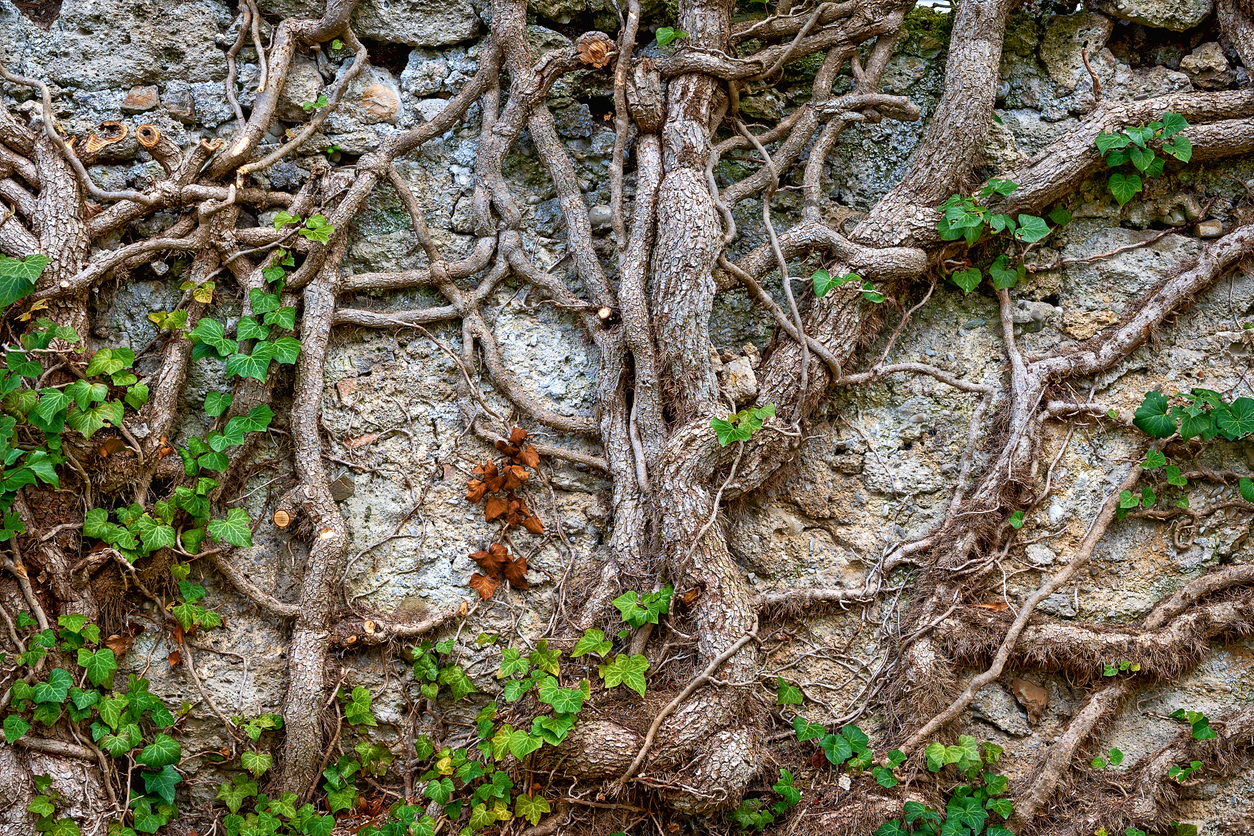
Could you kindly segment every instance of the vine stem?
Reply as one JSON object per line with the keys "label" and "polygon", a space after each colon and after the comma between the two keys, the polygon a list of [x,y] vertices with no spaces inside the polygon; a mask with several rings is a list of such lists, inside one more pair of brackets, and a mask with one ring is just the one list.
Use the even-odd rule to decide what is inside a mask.
{"label": "vine stem", "polygon": [[755,616],[753,629],[747,633],[720,654],[669,703],[658,713],[647,732],[645,740],[633,761],[617,783],[621,786],[631,779],[637,772],[649,750],[663,721],[678,708],[681,703],[700,686],[709,681],[712,675],[720,666],[751,641],[757,638],[758,620]]}

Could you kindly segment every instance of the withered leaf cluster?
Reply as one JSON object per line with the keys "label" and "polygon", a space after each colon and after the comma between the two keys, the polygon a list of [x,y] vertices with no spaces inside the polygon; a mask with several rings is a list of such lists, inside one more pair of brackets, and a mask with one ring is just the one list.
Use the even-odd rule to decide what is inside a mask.
{"label": "withered leaf cluster", "polygon": [[504,545],[498,543],[492,545],[485,551],[481,551],[470,554],[471,559],[483,570],[484,574],[473,573],[469,585],[485,600],[491,596],[499,586],[502,578],[508,582],[511,587],[518,589],[528,589],[528,584],[526,579],[527,563],[525,558],[512,556]]}
{"label": "withered leaf cluster", "polygon": [[520,525],[532,534],[544,534],[544,524],[528,507],[524,498],[515,492],[529,480],[528,468],[535,469],[539,463],[539,456],[533,445],[526,443],[527,432],[520,428],[513,428],[508,441],[498,440],[494,445],[506,457],[500,464],[488,462],[477,465],[472,471],[476,478],[468,479],[466,499],[475,503],[483,502],[485,521],[503,520],[506,528]]}
{"label": "withered leaf cluster", "polygon": [[[527,442],[528,432],[516,427],[511,432],[508,440],[497,440],[494,445],[505,458],[498,463],[484,462],[473,468],[474,478],[468,479],[466,499],[475,503],[483,502],[485,521],[490,522],[501,520],[504,529],[519,525],[536,536],[544,533],[543,523],[529,508],[524,497],[517,493],[530,478],[530,469],[537,469],[540,459],[535,447]],[[483,572],[471,574],[470,586],[485,600],[492,596],[504,578],[515,589],[527,589],[525,558],[512,556],[506,546],[499,543],[469,555]]]}

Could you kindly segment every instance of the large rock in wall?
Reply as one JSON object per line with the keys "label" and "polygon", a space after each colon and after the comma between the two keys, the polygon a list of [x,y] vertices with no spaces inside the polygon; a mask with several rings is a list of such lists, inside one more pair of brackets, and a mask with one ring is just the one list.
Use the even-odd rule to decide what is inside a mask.
{"label": "large rock in wall", "polygon": [[[491,536],[479,513],[462,499],[467,471],[492,450],[468,437],[456,399],[461,373],[433,341],[415,333],[337,331],[326,369],[324,422],[336,491],[353,539],[343,577],[346,606],[411,619],[469,599],[470,558]],[[923,533],[947,508],[974,401],[927,378],[895,378],[837,393],[803,445],[797,468],[736,509],[727,536],[754,588],[764,591],[835,585],[856,587],[891,543]],[[21,72],[54,82],[55,111],[76,132],[104,119],[154,123],[184,145],[233,133],[234,121],[221,93],[234,14],[217,0],[67,0],[48,31],[0,0],[0,39]],[[1015,331],[1025,352],[1038,353],[1102,332],[1151,284],[1193,260],[1215,228],[1197,225],[1203,192],[1212,197],[1211,221],[1229,229],[1247,189],[1254,189],[1254,160],[1242,158],[1219,170],[1192,167],[1153,183],[1136,206],[1121,210],[1097,179],[1068,199],[1073,220],[1038,249],[1039,260],[1072,259],[1075,265],[1036,272],[1016,289]],[[1192,89],[1229,70],[1217,45],[1178,69],[1132,65],[1111,46],[1126,21],[1178,31],[1196,26],[1210,11],[1210,0],[1181,3],[1103,0],[1100,9],[1042,22],[1020,14],[1010,34],[984,175],[1005,174],[1075,123],[1094,104],[1082,47],[1113,98]],[[403,60],[367,68],[337,112],[296,157],[267,171],[269,186],[294,189],[323,159],[366,152],[385,134],[426,122],[475,73],[483,24],[470,0],[365,0],[353,21],[359,37],[399,47]],[[1254,272],[1247,266],[1206,296],[1153,346],[1142,349],[1082,392],[1128,415],[1149,389],[1248,391]],[[1218,521],[1185,543],[1147,524],[1128,524],[1104,541],[1090,571],[1041,607],[1055,617],[1099,622],[1141,619],[1158,597],[1217,564],[1250,560],[1248,525]],[[540,635],[555,614],[557,582],[571,563],[595,553],[609,533],[608,485],[598,473],[560,463],[549,470],[553,492],[538,511],[564,538],[546,541],[531,560],[530,588],[481,605],[468,632]],[[507,363],[546,404],[567,414],[592,415],[597,357],[567,313],[529,305],[517,286],[503,286],[486,304]],[[1115,477],[1109,463],[1133,456],[1133,438],[1080,432],[1057,463],[1054,494],[1028,517],[1029,545],[1008,554],[1006,595],[1019,599],[1076,546]],[[285,629],[248,605],[211,573],[196,569],[225,625],[202,640],[215,650],[198,656],[205,687],[229,715],[279,710],[285,685]],[[944,284],[904,331],[887,360],[927,362],[969,380],[1000,386],[1006,366],[994,299]],[[1254,700],[1254,642],[1236,642],[1182,682],[1148,688],[1141,704],[1102,739],[1137,762],[1175,731],[1161,716],[1182,705],[1206,710]],[[398,167],[420,201],[435,239],[450,257],[468,253],[477,112],[464,124],[434,139]],[[919,139],[918,127],[887,121],[849,127],[832,159],[826,183],[828,221],[848,229],[891,187]],[[1007,747],[1007,774],[1021,778],[1036,751],[1057,736],[1080,696],[1058,677],[1042,677],[1048,706],[1029,716],[1007,682],[988,685],[970,713],[987,737]],[[137,270],[132,282],[98,294],[95,343],[141,347],[156,336],[146,311],[170,308],[186,262],[163,257]],[[605,106],[602,82],[576,75],[558,88],[558,126],[573,153],[590,212],[606,203],[613,126],[591,115]],[[360,271],[426,266],[399,198],[384,187],[355,223],[347,269]],[[910,96],[930,113],[939,96],[947,35],[940,15],[912,15],[908,36],[884,77],[887,91]],[[191,702],[188,751],[222,745],[221,729],[182,670],[161,663],[177,645],[153,630],[136,643],[126,664],[151,676],[154,692],[174,703]],[[546,270],[563,257],[562,225],[547,178],[525,146],[505,167],[526,214],[525,243]],[[751,367],[770,337],[769,320],[737,289],[720,299],[712,338],[725,363]],[[291,601],[305,554],[264,523],[252,547],[236,555],[258,587]],[[375,652],[356,652],[336,660],[352,683],[373,686],[380,721],[400,720],[411,684]],[[301,58],[279,115],[292,126],[347,65],[349,55],[328,48],[319,60]],[[1213,834],[1232,833],[1246,803],[1235,783],[1204,785],[1190,810]],[[830,647],[849,647],[871,668],[882,650],[860,633],[858,613],[816,618],[815,635]],[[141,152],[92,171],[102,185],[141,186],[155,164]],[[359,295],[352,304],[387,310],[436,303],[427,291]],[[193,407],[223,381],[210,363],[194,368],[184,398]],[[736,207],[742,253],[766,239],[755,205]],[[240,53],[239,97],[250,103],[260,68],[248,46]],[[265,0],[266,14],[316,16],[321,6],[304,0]],[[602,7],[554,0],[539,10],[558,22]],[[282,469],[250,483],[253,516],[265,517],[268,478],[291,479]],[[493,664],[486,649],[467,666],[486,693],[493,693]],[[774,661],[812,679],[821,676],[820,663],[786,652]],[[775,222],[783,226],[798,216],[795,192],[778,195]],[[536,24],[528,34],[540,48],[570,43],[565,36]],[[1089,263],[1078,260],[1145,242],[1164,225],[1179,228],[1148,245]],[[824,694],[834,712],[859,690],[856,682]],[[764,108],[796,105],[786,89],[750,104]],[[455,346],[459,327],[431,328],[433,339]],[[722,181],[745,174],[733,161],[717,170]],[[204,429],[191,419],[178,440]],[[146,222],[154,232],[171,217]]]}

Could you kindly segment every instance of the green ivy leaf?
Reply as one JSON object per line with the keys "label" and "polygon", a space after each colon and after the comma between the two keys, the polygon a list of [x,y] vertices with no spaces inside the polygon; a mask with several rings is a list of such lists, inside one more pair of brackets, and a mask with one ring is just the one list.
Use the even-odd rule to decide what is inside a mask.
{"label": "green ivy leaf", "polygon": [[302,220],[300,216],[288,212],[284,210],[280,210],[275,216],[273,221],[275,230],[280,230],[285,226],[294,223],[298,223]]}
{"label": "green ivy leaf", "polygon": [[1140,464],[1143,469],[1149,470],[1164,466],[1167,462],[1165,455],[1160,451],[1156,449],[1152,449],[1147,452],[1145,460]]}
{"label": "green ivy leaf", "polygon": [[93,652],[83,648],[79,649],[77,655],[78,664],[85,669],[89,680],[93,685],[100,686],[107,685],[111,680],[118,666],[113,649],[105,647]]}
{"label": "green ivy leaf", "polygon": [[1129,149],[1129,154],[1130,160],[1139,171],[1146,172],[1156,157],[1154,151],[1148,148],[1143,148],[1138,146],[1134,146]]}
{"label": "green ivy leaf", "polygon": [[1026,243],[1033,243],[1046,237],[1052,230],[1042,218],[1021,213],[1018,217],[1019,229],[1014,233],[1015,238]]}
{"label": "green ivy leaf", "polygon": [[429,780],[424,791],[424,797],[432,800],[442,805],[448,803],[451,798],[454,791],[454,786],[450,777],[444,777],[442,778]]}
{"label": "green ivy leaf", "polygon": [[355,686],[352,692],[350,700],[346,703],[344,709],[345,719],[352,725],[378,726],[372,711],[372,697],[369,690],[363,686]]}
{"label": "green ivy leaf", "polygon": [[269,753],[265,753],[249,752],[247,751],[241,754],[241,765],[252,774],[253,778],[258,778],[269,770],[273,764],[273,756]]}
{"label": "green ivy leaf", "polygon": [[1119,173],[1111,174],[1109,182],[1109,189],[1121,208],[1125,205],[1138,193],[1143,189],[1142,179],[1137,175],[1126,175]]}
{"label": "green ivy leaf", "polygon": [[258,784],[254,781],[243,780],[241,776],[237,776],[232,782],[225,782],[219,785],[216,797],[225,803],[228,809],[232,814],[237,813],[245,800],[256,795],[258,791]]}
{"label": "green ivy leaf", "polygon": [[560,687],[558,680],[551,676],[545,676],[537,685],[537,696],[540,701],[549,705],[558,713],[571,714],[576,714],[582,710],[583,696],[582,691],[575,689],[567,689]]}
{"label": "green ivy leaf", "polygon": [[454,701],[456,701],[476,692],[473,683],[460,665],[451,665],[441,669],[438,678],[439,683],[448,686]]}
{"label": "green ivy leaf", "polygon": [[541,716],[534,718],[531,731],[532,735],[541,738],[550,745],[557,746],[563,742],[567,734],[575,724],[577,717],[573,714],[557,714],[551,717]]}
{"label": "green ivy leaf", "polygon": [[1009,523],[1013,529],[1017,530],[1021,529],[1024,524],[1025,515],[1025,511],[1021,509],[1012,512],[1009,518]]}
{"label": "green ivy leaf", "polygon": [[817,723],[812,723],[802,716],[797,716],[794,720],[792,724],[797,737],[798,741],[804,741],[823,737],[827,733],[825,727]]}
{"label": "green ivy leaf", "polygon": [[570,655],[572,659],[591,653],[602,657],[612,649],[612,642],[606,640],[603,631],[595,629],[587,629],[582,638],[578,641]]}
{"label": "green ivy leaf", "polygon": [[939,772],[948,762],[946,759],[946,749],[945,745],[939,742],[932,742],[925,750],[925,756],[927,769],[932,772]]}
{"label": "green ivy leaf", "polygon": [[880,786],[890,789],[896,786],[899,782],[893,773],[892,769],[888,767],[874,767],[872,770],[872,777]]}
{"label": "green ivy leaf", "polygon": [[1133,424],[1150,436],[1157,438],[1167,438],[1174,434],[1177,429],[1176,421],[1169,414],[1167,397],[1157,390],[1147,393],[1142,403],[1134,413]]}
{"label": "green ivy leaf", "polygon": [[223,542],[233,546],[246,548],[252,545],[250,528],[251,520],[246,512],[240,508],[233,508],[228,511],[226,519],[217,519],[209,521],[207,527],[209,535],[216,541]]}
{"label": "green ivy leaf", "polygon": [[227,423],[235,423],[243,433],[264,431],[269,427],[274,416],[273,411],[267,406],[263,404],[253,408],[246,416],[238,416]]}
{"label": "green ivy leaf", "polygon": [[543,815],[551,811],[549,802],[539,795],[531,796],[521,792],[515,800],[514,817],[526,819],[532,826],[537,825]]}
{"label": "green ivy leaf", "polygon": [[146,793],[155,794],[162,798],[166,803],[173,804],[175,799],[175,787],[182,779],[180,774],[170,765],[165,765],[160,772],[155,773],[144,771],[143,776]]}
{"label": "green ivy leaf", "polygon": [[226,361],[226,370],[229,375],[235,375],[246,378],[253,378],[263,383],[270,363],[276,356],[276,349],[275,344],[267,341],[261,341],[254,344],[251,354],[236,353],[231,355]]}
{"label": "green ivy leaf", "polygon": [[175,739],[167,735],[158,733],[152,743],[145,747],[136,759],[138,763],[155,768],[177,764],[181,758],[181,746]]}
{"label": "green ivy leaf", "polygon": [[36,282],[49,262],[48,257],[41,254],[34,254],[21,259],[0,255],[0,308],[5,308],[24,297],[34,290]]}
{"label": "green ivy leaf", "polygon": [[831,276],[828,271],[821,269],[813,273],[812,280],[813,286],[816,297],[822,298],[833,289],[838,288],[850,283],[861,283],[862,278],[854,273],[849,273],[836,277]]}
{"label": "green ivy leaf", "polygon": [[95,352],[84,373],[88,378],[100,375],[111,375],[133,366],[135,358],[135,353],[131,349],[119,348],[115,349],[105,348]]}
{"label": "green ivy leaf", "polygon": [[804,703],[804,696],[801,690],[798,686],[792,685],[781,677],[777,677],[777,698],[776,705],[799,705]]}
{"label": "green ivy leaf", "polygon": [[48,672],[48,681],[36,683],[34,687],[34,701],[41,704],[45,703],[62,704],[67,698],[69,689],[73,682],[72,678],[68,672],[60,668],[55,668]]}
{"label": "green ivy leaf", "polygon": [[1216,424],[1220,433],[1228,440],[1237,440],[1254,433],[1254,399],[1242,397],[1236,399],[1224,409],[1216,411]]}
{"label": "green ivy leaf", "polygon": [[670,27],[662,27],[656,30],[655,35],[656,40],[659,46],[663,47],[667,46],[675,40],[688,37],[688,34],[678,29]]}
{"label": "green ivy leaf", "polygon": [[559,663],[561,652],[556,648],[549,648],[547,640],[539,640],[536,649],[529,654],[528,661],[539,670],[555,676],[560,675]]}
{"label": "green ivy leaf", "polygon": [[293,330],[295,325],[295,307],[291,306],[285,306],[264,314],[263,320],[266,325],[276,327],[287,330]]}
{"label": "green ivy leaf", "polygon": [[875,832],[874,836],[910,836],[911,831],[907,829],[901,820],[891,820],[881,825]]}
{"label": "green ivy leaf", "polygon": [[976,833],[981,831],[987,818],[987,812],[976,798],[971,797],[951,798],[946,806],[947,821],[951,821]]}
{"label": "green ivy leaf", "polygon": [[503,724],[491,740],[494,760],[501,761],[507,753],[513,754],[518,760],[522,760],[529,754],[542,746],[544,741],[540,738],[533,737],[523,730],[514,728],[509,724]]}
{"label": "green ivy leaf", "polygon": [[259,323],[252,316],[242,316],[237,324],[237,337],[240,341],[254,339],[264,340],[269,337],[270,329]]}
{"label": "green ivy leaf", "polygon": [[227,411],[233,402],[233,395],[230,393],[211,391],[206,396],[204,406],[205,413],[211,417],[219,417]]}
{"label": "green ivy leaf", "polygon": [[299,356],[301,348],[300,342],[296,337],[288,336],[284,336],[279,338],[273,342],[274,350],[274,357],[277,362],[281,364],[291,365],[295,363]]}
{"label": "green ivy leaf", "polygon": [[826,734],[819,740],[819,744],[831,764],[838,765],[843,763],[854,754],[851,742],[844,735],[834,734]]}
{"label": "green ivy leaf", "polygon": [[1163,115],[1162,121],[1161,138],[1167,139],[1187,128],[1188,124],[1185,118],[1178,114],[1169,112]]}
{"label": "green ivy leaf", "polygon": [[206,345],[213,349],[221,357],[226,357],[238,351],[238,343],[234,340],[226,337],[223,325],[215,320],[206,317],[199,319],[195,327],[186,334],[192,341]]}
{"label": "green ivy leaf", "polygon": [[649,667],[649,663],[646,657],[640,654],[629,656],[622,654],[617,654],[613,663],[600,665],[598,669],[606,688],[614,688],[621,684],[637,692],[642,698],[645,694],[647,685],[644,673]]}
{"label": "green ivy leaf", "polygon": [[974,267],[954,272],[950,277],[953,282],[964,291],[964,294],[968,294],[978,286],[982,278],[982,274],[979,268]]}
{"label": "green ivy leaf", "polygon": [[1193,149],[1191,142],[1187,136],[1179,135],[1173,139],[1163,144],[1162,148],[1163,152],[1175,158],[1185,164],[1191,160]]}
{"label": "green ivy leaf", "polygon": [[1065,208],[1058,206],[1051,210],[1047,215],[1048,219],[1058,226],[1062,226],[1070,222],[1072,218],[1072,214]]}
{"label": "green ivy leaf", "polygon": [[1105,155],[1113,150],[1126,147],[1130,141],[1129,137],[1121,132],[1117,133],[1104,132],[1095,138],[1095,144],[1100,154]]}
{"label": "green ivy leaf", "polygon": [[306,220],[303,228],[298,231],[301,236],[312,242],[327,243],[335,229],[320,212]]}
{"label": "green ivy leaf", "polygon": [[989,267],[989,272],[995,288],[1008,290],[1013,288],[1025,275],[1025,267],[1020,263],[1014,269],[1010,269],[1008,257],[1004,254],[998,256]]}
{"label": "green ivy leaf", "polygon": [[14,714],[6,717],[3,723],[3,728],[6,741],[10,746],[27,733],[32,725],[18,715]]}

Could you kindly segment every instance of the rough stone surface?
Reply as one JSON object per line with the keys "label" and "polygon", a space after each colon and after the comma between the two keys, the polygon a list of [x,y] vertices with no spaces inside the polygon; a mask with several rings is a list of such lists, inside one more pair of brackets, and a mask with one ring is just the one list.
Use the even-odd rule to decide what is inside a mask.
{"label": "rough stone surface", "polygon": [[[415,333],[337,329],[326,363],[323,424],[330,477],[353,540],[343,574],[345,607],[414,620],[471,599],[469,553],[489,544],[496,533],[464,498],[468,469],[494,452],[464,434],[467,416],[457,401],[462,372],[442,349],[461,345],[458,322]],[[964,451],[975,398],[927,378],[896,374],[865,386],[840,388],[806,431],[795,466],[737,505],[726,521],[728,541],[755,591],[783,592],[820,586],[858,587],[891,544],[926,533],[946,512]],[[236,120],[221,91],[235,7],[212,0],[67,0],[49,31],[40,30],[6,0],[0,0],[0,41],[14,48],[13,69],[53,80],[56,110],[75,132],[107,119],[154,123],[184,147],[233,134]],[[1194,262],[1209,238],[1231,229],[1254,163],[1246,159],[1207,168],[1177,166],[1122,210],[1096,177],[1064,200],[1074,219],[1032,250],[1036,261],[1071,260],[1066,266],[1032,272],[1012,292],[1014,333],[1023,352],[1039,356],[1108,330],[1156,282]],[[982,176],[1008,173],[1087,115],[1094,101],[1080,51],[1086,49],[1108,97],[1126,99],[1226,82],[1227,60],[1203,31],[1171,66],[1142,66],[1114,44],[1126,23],[1087,11],[1044,24],[1023,13],[1012,20]],[[273,188],[296,189],[332,154],[355,155],[377,146],[381,136],[431,120],[474,74],[482,51],[480,12],[467,0],[367,0],[353,21],[359,36],[400,47],[350,84],[342,105],[297,154],[263,174]],[[1085,573],[1043,603],[1041,612],[1078,622],[1137,624],[1160,598],[1213,568],[1251,560],[1247,525],[1221,520],[1187,540],[1159,525],[1128,519],[1112,527]],[[497,648],[473,644],[480,631],[511,640],[542,635],[558,607],[556,584],[571,563],[600,553],[613,521],[605,478],[577,465],[545,462],[552,493],[540,493],[537,513],[562,537],[533,542],[531,586],[482,604],[462,633],[459,651],[481,691],[469,716],[496,693]],[[1148,390],[1183,391],[1195,386],[1248,395],[1252,352],[1243,323],[1254,309],[1254,274],[1247,264],[1115,369],[1089,382],[1093,399],[1130,416]],[[1032,507],[1005,560],[1004,602],[1013,608],[1072,556],[1121,468],[1142,454],[1133,434],[1085,425],[1067,440],[1067,428],[1048,423],[1041,429],[1053,466],[1051,494]],[[503,361],[546,407],[564,414],[594,418],[598,357],[569,312],[542,305],[508,281],[487,299],[485,315],[496,330]],[[288,628],[246,603],[208,568],[197,563],[193,576],[225,623],[200,637],[197,664],[206,689],[228,714],[255,715],[283,704]],[[1004,389],[1007,359],[995,300],[985,287],[968,295],[942,282],[888,351],[887,363],[926,362],[969,381]],[[1101,735],[1099,745],[1128,753],[1120,773],[1143,761],[1179,729],[1161,717],[1182,706],[1214,713],[1254,700],[1254,640],[1218,647],[1188,678],[1139,690],[1140,711],[1129,711]],[[1087,694],[1061,676],[1025,673],[1047,698],[1014,686],[1010,674],[981,690],[968,716],[982,735],[1007,747],[1006,773],[1021,781]],[[446,258],[463,257],[471,247],[477,107],[467,120],[397,163]],[[849,127],[830,158],[822,212],[833,224],[850,229],[892,185],[919,141],[919,126],[886,121]],[[566,77],[553,88],[554,121],[572,153],[597,243],[609,245],[608,172],[614,128],[600,117],[609,92],[602,79]],[[142,350],[159,336],[146,314],[178,305],[187,260],[165,253],[92,297],[98,321],[90,342]],[[305,547],[264,519],[293,476],[283,463],[248,481],[246,507],[260,523],[251,546],[232,555],[255,584],[280,600],[296,601]],[[711,326],[723,391],[741,407],[753,396],[772,320],[739,289],[721,295]],[[351,226],[346,272],[426,267],[405,208],[390,187],[381,187]],[[542,269],[562,272],[564,224],[550,183],[526,137],[504,168],[524,213],[524,243]],[[193,705],[185,722],[188,750],[222,746],[224,733],[184,670],[164,664],[176,642],[151,629],[123,660],[124,673],[147,671],[155,694]],[[934,111],[946,55],[937,14],[921,12],[886,72],[884,88]],[[892,614],[884,603],[813,617],[808,640],[873,668],[883,653],[868,625]],[[328,48],[320,59],[301,54],[283,91],[278,125],[266,147],[311,118],[301,105],[328,91],[352,57]],[[371,686],[380,723],[401,722],[417,689],[372,650],[336,658],[348,683]],[[1207,836],[1243,833],[1251,769],[1228,781],[1207,781],[1185,807]],[[613,14],[600,0],[543,0],[527,39],[536,55],[572,42],[549,25]],[[220,363],[195,362],[182,395],[190,416],[171,439],[179,445],[210,427],[200,408],[207,393],[227,388]],[[1203,21],[1210,3],[1119,2],[1113,16],[1171,29]],[[101,185],[142,188],[160,169],[139,152],[91,168]],[[100,798],[83,796],[79,765],[31,755],[32,766],[55,775],[69,809],[99,807]],[[801,682],[829,678],[831,662],[793,643],[770,660]],[[417,290],[346,297],[345,304],[390,311],[443,304],[434,291]],[[832,721],[863,691],[856,676],[804,710],[814,719]],[[736,206],[738,254],[767,240],[757,205]],[[798,105],[794,90],[785,85],[741,101],[765,119]],[[237,93],[246,108],[254,101],[260,70],[250,46],[241,52]],[[0,747],[0,791],[24,811],[30,787],[4,783],[16,749]],[[773,202],[776,224],[787,226],[801,209],[797,190],[782,189]],[[266,0],[266,15],[318,13],[322,5],[302,0]],[[188,769],[189,785],[207,801],[221,774],[201,766]],[[538,429],[542,440],[599,456],[597,445]],[[757,167],[726,158],[715,171],[721,186]],[[259,460],[288,461],[280,431],[258,452]],[[159,212],[134,231],[152,235],[176,220]],[[242,311],[228,292],[215,302],[232,326]],[[479,382],[486,404],[507,415],[509,408],[484,379]],[[0,579],[0,602],[11,613],[20,603],[7,579]],[[158,371],[151,352],[138,363],[141,376]],[[854,84],[846,69],[834,87],[844,93]],[[1217,456],[1207,465],[1251,467]],[[861,358],[879,358],[883,336]],[[1176,230],[1143,247],[1166,226]]]}
{"label": "rough stone surface", "polygon": [[1183,31],[1198,25],[1213,11],[1214,5],[1212,0],[1100,0],[1098,6],[1101,11],[1112,16],[1142,24],[1151,27],[1179,31]]}
{"label": "rough stone surface", "polygon": [[[434,47],[458,43],[475,37],[480,32],[480,20],[469,0],[364,0],[352,17],[354,31],[361,37],[385,43],[404,44],[415,47]],[[309,0],[262,0],[258,5],[264,13],[278,16],[321,17],[322,4]]]}

